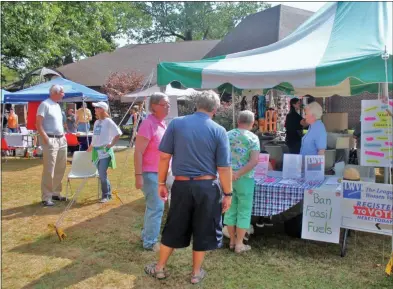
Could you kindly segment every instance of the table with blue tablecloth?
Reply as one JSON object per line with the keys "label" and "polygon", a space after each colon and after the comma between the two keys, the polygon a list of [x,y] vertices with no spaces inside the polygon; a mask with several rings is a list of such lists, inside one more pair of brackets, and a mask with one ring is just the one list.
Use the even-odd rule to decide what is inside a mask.
{"label": "table with blue tablecloth", "polygon": [[319,188],[324,184],[325,180],[308,182],[303,178],[293,180],[294,184],[285,184],[279,183],[283,180],[282,176],[282,172],[269,172],[268,177],[263,179],[255,180],[254,201],[253,203],[252,216],[274,216],[286,211],[303,200],[304,190],[307,189]]}

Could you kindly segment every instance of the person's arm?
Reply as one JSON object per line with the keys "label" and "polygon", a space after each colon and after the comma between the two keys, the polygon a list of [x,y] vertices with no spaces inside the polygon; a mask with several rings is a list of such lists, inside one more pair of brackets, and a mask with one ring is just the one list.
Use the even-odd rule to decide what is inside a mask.
{"label": "person's arm", "polygon": [[258,163],[259,159],[259,150],[257,151],[251,151],[250,156],[249,162],[243,167],[239,170],[232,174],[234,175],[233,179],[236,180],[252,170]]}
{"label": "person's arm", "polygon": [[160,198],[165,202],[168,198],[168,190],[166,186],[166,182],[167,176],[169,169],[170,161],[173,155],[162,152],[160,152],[160,159],[158,167],[158,183],[159,187],[158,192]]}
{"label": "person's arm", "polygon": [[316,139],[316,144],[318,151],[318,155],[324,155],[327,147],[327,133],[324,126],[321,128],[320,137]]}
{"label": "person's arm", "polygon": [[40,115],[37,115],[36,118],[36,127],[39,134],[42,138],[44,144],[47,145],[49,142],[49,138],[43,128],[43,123],[44,117]]}
{"label": "person's arm", "polygon": [[142,166],[143,155],[148,145],[149,141],[150,140],[137,134],[136,139],[134,154],[134,171],[136,179],[136,183],[135,184],[137,189],[141,189],[143,187]]}
{"label": "person's arm", "polygon": [[77,128],[79,121],[79,116],[78,109],[75,114],[75,125]]}
{"label": "person's arm", "polygon": [[92,119],[92,114],[90,110],[88,109],[87,108],[88,116],[88,120],[91,121]]}

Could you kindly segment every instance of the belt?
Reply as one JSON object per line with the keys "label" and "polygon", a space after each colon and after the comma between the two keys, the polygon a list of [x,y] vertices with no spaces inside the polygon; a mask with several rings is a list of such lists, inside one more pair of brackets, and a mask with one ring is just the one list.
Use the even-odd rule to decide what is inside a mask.
{"label": "belt", "polygon": [[48,134],[46,135],[50,138],[61,138],[65,135],[56,135]]}
{"label": "belt", "polygon": [[173,178],[177,181],[181,181],[198,180],[214,180],[218,177],[215,176],[207,175],[203,176],[193,177],[180,176],[176,176]]}

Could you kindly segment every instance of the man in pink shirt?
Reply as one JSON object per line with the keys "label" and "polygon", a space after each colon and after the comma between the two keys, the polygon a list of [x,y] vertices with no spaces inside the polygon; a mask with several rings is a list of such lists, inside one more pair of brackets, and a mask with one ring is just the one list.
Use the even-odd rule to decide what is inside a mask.
{"label": "man in pink shirt", "polygon": [[160,232],[161,223],[164,207],[164,202],[158,197],[158,165],[160,157],[160,153],[158,149],[162,138],[166,130],[166,125],[164,122],[165,117],[168,115],[170,106],[168,97],[162,93],[154,93],[149,100],[149,108],[151,113],[142,123],[138,131],[136,138],[134,157],[135,178],[136,180],[135,185],[137,189],[142,189],[146,202],[146,207],[144,219],[144,226],[142,232],[143,247],[147,250],[159,251],[158,237]]}

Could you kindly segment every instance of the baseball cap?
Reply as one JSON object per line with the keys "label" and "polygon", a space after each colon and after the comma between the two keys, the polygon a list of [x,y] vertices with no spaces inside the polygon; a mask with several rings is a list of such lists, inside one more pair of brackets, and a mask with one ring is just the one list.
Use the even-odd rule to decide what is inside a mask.
{"label": "baseball cap", "polygon": [[91,104],[94,106],[92,107],[96,107],[104,109],[106,111],[108,111],[108,104],[104,102],[99,102]]}

